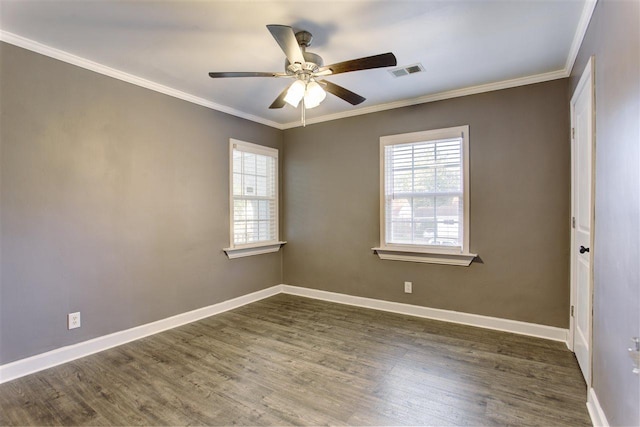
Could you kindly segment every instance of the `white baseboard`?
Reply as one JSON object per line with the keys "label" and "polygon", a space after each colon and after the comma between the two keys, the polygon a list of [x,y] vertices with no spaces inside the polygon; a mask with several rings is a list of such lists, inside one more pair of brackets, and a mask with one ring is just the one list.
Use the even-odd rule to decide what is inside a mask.
{"label": "white baseboard", "polygon": [[0,384],[30,374],[142,338],[242,306],[281,293],[295,295],[338,303],[443,321],[508,332],[556,341],[566,342],[568,330],[564,329],[511,320],[400,303],[355,296],[287,285],[278,285],[216,304],[129,329],[60,348],[0,366]]}
{"label": "white baseboard", "polygon": [[272,287],[209,306],[198,309],[129,329],[60,348],[0,366],[0,384],[30,374],[108,349],[154,334],[199,320],[281,293],[281,284]]}
{"label": "white baseboard", "polygon": [[472,314],[447,310],[438,309],[368,298],[287,285],[282,285],[282,292],[289,294],[301,296],[338,303],[374,309],[407,315],[460,324],[513,333],[567,343],[568,330],[560,328],[518,321]]}
{"label": "white baseboard", "polygon": [[590,386],[587,398],[587,407],[592,423],[594,427],[609,427],[610,425],[600,404],[597,397],[594,389]]}

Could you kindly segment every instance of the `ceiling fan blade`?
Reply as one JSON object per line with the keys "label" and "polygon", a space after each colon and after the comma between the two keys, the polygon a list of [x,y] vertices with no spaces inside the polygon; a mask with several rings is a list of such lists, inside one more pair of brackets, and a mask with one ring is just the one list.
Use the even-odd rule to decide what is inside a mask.
{"label": "ceiling fan blade", "polygon": [[209,75],[212,78],[240,77],[279,77],[286,76],[286,73],[266,72],[210,72]]}
{"label": "ceiling fan blade", "polygon": [[267,27],[270,32],[285,54],[291,64],[298,63],[303,64],[305,60],[297,41],[293,30],[290,26],[278,25],[267,25]]}
{"label": "ceiling fan blade", "polygon": [[269,109],[276,109],[283,108],[286,104],[284,100],[285,96],[286,96],[290,86],[287,86],[273,102],[269,107]]}
{"label": "ceiling fan blade", "polygon": [[320,68],[320,72],[327,70],[331,70],[332,74],[336,74],[360,70],[379,68],[397,65],[397,61],[395,56],[392,52],[346,61],[325,66]]}
{"label": "ceiling fan blade", "polygon": [[345,88],[335,84],[326,80],[322,80],[318,82],[325,87],[323,88],[328,92],[340,98],[353,105],[358,105],[367,99]]}

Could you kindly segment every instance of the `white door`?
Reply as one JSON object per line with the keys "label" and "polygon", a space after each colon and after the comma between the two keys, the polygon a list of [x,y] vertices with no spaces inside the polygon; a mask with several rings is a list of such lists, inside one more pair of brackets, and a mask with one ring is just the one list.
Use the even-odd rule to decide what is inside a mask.
{"label": "white door", "polygon": [[593,182],[593,133],[594,113],[593,62],[591,57],[577,86],[571,101],[572,144],[572,222],[571,263],[572,319],[573,349],[587,384],[590,385],[591,375],[592,304],[592,261],[593,253],[592,242],[594,189]]}

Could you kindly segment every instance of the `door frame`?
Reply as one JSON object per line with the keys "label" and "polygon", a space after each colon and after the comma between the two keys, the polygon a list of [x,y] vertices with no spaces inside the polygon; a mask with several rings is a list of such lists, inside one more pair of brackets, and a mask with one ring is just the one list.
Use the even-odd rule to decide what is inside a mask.
{"label": "door frame", "polygon": [[[590,129],[591,137],[591,200],[590,207],[591,223],[589,261],[589,289],[591,306],[588,311],[590,315],[589,321],[590,325],[589,344],[589,372],[587,376],[592,383],[593,335],[593,300],[594,278],[594,262],[595,206],[595,128],[596,122],[595,109],[595,57],[591,55],[570,100],[570,113],[571,127],[570,132],[571,154],[571,217],[570,250],[570,307],[569,318],[570,324],[567,344],[570,350],[574,352],[574,342],[575,324],[573,312],[576,301],[577,289],[575,273],[575,253],[577,249],[574,244],[575,236],[574,220],[575,216],[575,181],[574,177],[575,169],[575,142],[573,133],[575,116],[574,105],[577,100],[578,95],[585,85],[589,85],[591,98],[591,125]],[[590,387],[591,383],[586,385]]]}

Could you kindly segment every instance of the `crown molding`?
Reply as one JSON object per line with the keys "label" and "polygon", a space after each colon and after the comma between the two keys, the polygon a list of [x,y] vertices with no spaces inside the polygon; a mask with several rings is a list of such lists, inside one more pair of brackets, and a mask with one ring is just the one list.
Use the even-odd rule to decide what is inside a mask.
{"label": "crown molding", "polygon": [[128,73],[81,57],[67,52],[18,35],[4,30],[0,29],[0,41],[8,43],[46,56],[104,75],[151,90],[218,111],[272,127],[282,129],[281,124],[222,105],[205,99]]}
{"label": "crown molding", "polygon": [[567,59],[565,66],[565,70],[568,76],[570,75],[587,30],[598,0],[586,0],[583,9]]}

